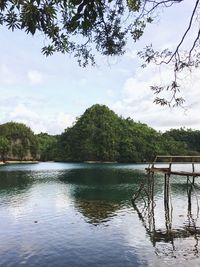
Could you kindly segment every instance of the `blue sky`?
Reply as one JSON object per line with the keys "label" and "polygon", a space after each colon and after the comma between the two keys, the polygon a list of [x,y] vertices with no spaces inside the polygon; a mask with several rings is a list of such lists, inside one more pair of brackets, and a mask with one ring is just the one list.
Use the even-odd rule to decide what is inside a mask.
{"label": "blue sky", "polygon": [[0,63],[0,124],[11,120],[25,123],[37,133],[42,131],[54,134],[61,133],[66,127],[71,126],[77,116],[79,116],[90,106],[97,103],[106,105],[120,115],[132,118],[136,121],[144,122],[157,129],[163,131],[170,128],[185,127],[200,129],[200,107],[198,103],[200,94],[199,89],[200,80],[199,70],[188,76],[186,80],[183,75],[183,87],[182,94],[186,99],[187,110],[180,108],[162,108],[153,104],[154,96],[148,87],[156,82],[164,82],[170,78],[170,69],[151,66],[145,69],[140,68],[141,62],[135,54],[146,45],[152,43],[156,48],[175,47],[186,27],[191,13],[191,9],[195,1],[185,0],[183,4],[178,5],[167,10],[161,10],[159,15],[154,24],[149,26],[141,40],[137,43],[129,42],[126,54],[121,57],[108,58],[97,55],[97,67],[80,68],[72,56],[57,54],[47,58],[40,53],[44,42],[43,38],[39,33],[32,37],[21,31],[11,32],[4,28],[0,29],[1,40],[0,45],[1,56]]}

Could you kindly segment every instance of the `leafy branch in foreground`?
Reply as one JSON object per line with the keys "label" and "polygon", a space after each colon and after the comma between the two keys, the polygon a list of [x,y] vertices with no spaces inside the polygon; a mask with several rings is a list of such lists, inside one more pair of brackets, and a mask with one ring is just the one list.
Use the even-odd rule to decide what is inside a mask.
{"label": "leafy branch in foreground", "polygon": [[173,51],[166,49],[162,51],[155,51],[151,45],[147,46],[143,51],[138,52],[138,54],[145,62],[141,67],[146,67],[150,63],[157,65],[169,65],[169,64],[173,66],[173,77],[169,84],[162,86],[156,85],[150,87],[157,96],[162,92],[170,91],[171,95],[169,99],[164,98],[156,97],[154,101],[157,104],[173,106],[182,106],[185,100],[181,97],[179,95],[181,84],[181,80],[180,76],[184,71],[188,71],[192,72],[194,69],[199,67],[200,61],[200,53],[199,49],[200,45],[200,28],[198,24],[197,33],[191,39],[189,48],[186,50],[183,49],[184,42],[192,30],[192,28],[197,22],[199,25],[199,0],[196,0],[195,4],[190,17],[188,26],[178,44]]}
{"label": "leafy branch in foreground", "polygon": [[94,65],[94,50],[102,54],[111,56],[116,55],[121,55],[124,53],[128,35],[131,35],[135,42],[142,36],[147,23],[151,23],[153,20],[151,16],[152,12],[158,7],[181,2],[180,0],[171,0],[158,2],[150,0],[95,0],[93,1],[87,0],[0,0],[0,24],[6,26],[13,31],[16,29],[22,29],[28,34],[34,35],[36,32],[40,32],[44,35],[46,43],[41,52],[47,56],[57,52],[74,54],[77,58],[80,64],[85,61],[85,65],[90,62]]}
{"label": "leafy branch in foreground", "polygon": [[[34,35],[37,31],[43,34],[45,42],[42,52],[44,55],[49,56],[57,52],[72,54],[77,60],[80,66],[86,67],[89,64],[95,65],[95,51],[107,56],[122,55],[126,52],[127,39],[131,37],[134,42],[138,41],[145,31],[146,25],[153,22],[160,9],[172,7],[175,4],[180,4],[184,0],[78,0],[0,0],[0,24],[5,26],[13,31],[17,29],[23,30],[28,34]],[[168,99],[156,97],[155,102],[162,105],[182,105],[184,101],[182,97],[178,97],[177,94],[180,90],[179,73],[186,69],[191,70],[199,66],[199,39],[200,35],[198,10],[199,6],[199,0],[194,1],[194,7],[186,30],[174,51],[167,49],[160,52],[154,51],[153,47],[148,46],[143,51],[139,52],[140,57],[144,59],[145,64],[152,63],[159,65],[168,64],[173,64],[174,72],[174,77],[168,86],[152,86],[152,90],[158,95],[163,91],[169,90],[172,98]],[[198,24],[196,32],[196,36],[192,39],[190,48],[182,52],[183,43],[191,31],[195,23]]]}

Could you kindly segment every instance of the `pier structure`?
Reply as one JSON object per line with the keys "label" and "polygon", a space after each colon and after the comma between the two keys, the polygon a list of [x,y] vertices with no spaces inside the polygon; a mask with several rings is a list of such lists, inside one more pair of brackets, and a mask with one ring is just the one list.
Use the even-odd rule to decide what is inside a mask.
{"label": "pier structure", "polygon": [[[200,169],[200,156],[156,156],[155,160],[145,169],[146,171],[145,176],[138,189],[134,194],[132,198],[132,204],[148,234],[154,246],[158,243],[163,241],[168,243],[169,241],[172,246],[172,251],[176,250],[174,242],[177,238],[185,238],[193,236],[195,241],[193,249],[195,254],[197,255],[199,251],[198,245],[200,236],[200,228],[196,224],[199,217],[199,210],[198,197],[195,188],[195,179],[200,176],[200,172],[198,168]],[[186,179],[187,193],[187,222],[179,228],[174,228],[172,224],[173,214],[173,208],[171,196],[171,185],[170,183],[172,176],[179,176]],[[156,174],[163,174],[163,192],[164,210],[159,211],[164,214],[165,227],[163,228],[158,227],[155,214],[156,203],[155,196]],[[193,202],[195,196],[191,194],[194,193],[196,198],[196,206],[195,208]],[[192,206],[195,211],[195,217],[192,211]],[[161,180],[159,176],[159,178],[159,183]]]}
{"label": "pier structure", "polygon": [[[146,174],[145,178],[141,184],[139,189],[134,195],[132,199],[133,203],[141,193],[141,191],[145,191],[147,194],[147,191],[152,191],[154,186],[154,174],[159,173],[164,175],[164,199],[165,201],[169,199],[169,193],[170,179],[171,175],[186,177],[187,178],[186,183],[187,181],[187,185],[190,184],[194,187],[195,179],[200,176],[200,156],[156,156],[153,162],[149,163],[148,167],[146,169],[145,167]],[[190,170],[183,170],[183,165],[185,165],[190,166]],[[179,170],[172,168],[175,166],[179,166]],[[197,165],[199,165],[199,170],[196,169]],[[147,186],[148,190],[144,188]],[[149,189],[149,184],[151,185]],[[146,195],[149,197],[149,194]],[[150,193],[153,194],[153,192]]]}
{"label": "pier structure", "polygon": [[[175,176],[179,176],[186,177],[186,180],[187,186],[191,185],[190,189],[187,190],[189,190],[193,189],[195,191],[194,185],[196,177],[200,177],[200,167],[198,171],[196,166],[200,166],[200,156],[156,156],[153,162],[149,164],[149,166],[145,169],[147,174],[148,179],[154,180],[154,175],[155,173],[159,173],[164,174],[164,201],[165,205],[169,205],[169,196],[170,182],[170,178],[172,175]],[[183,170],[183,165],[190,167],[186,170]],[[178,165],[178,168],[174,169],[175,165],[177,167]]]}
{"label": "pier structure", "polygon": [[[192,177],[193,183],[194,185],[195,179],[196,177],[200,177],[200,169],[198,172],[195,168],[195,164],[199,164],[200,167],[200,156],[156,156],[156,157],[153,162],[149,164],[148,168],[146,168],[147,173],[153,173],[153,174],[157,172],[159,173],[163,173],[165,175],[165,179],[167,179],[167,176],[174,175],[182,176],[186,176],[188,178]],[[172,166],[177,165],[188,165],[192,166],[190,171],[178,170],[173,170]],[[163,168],[162,164],[169,165],[164,167]]]}

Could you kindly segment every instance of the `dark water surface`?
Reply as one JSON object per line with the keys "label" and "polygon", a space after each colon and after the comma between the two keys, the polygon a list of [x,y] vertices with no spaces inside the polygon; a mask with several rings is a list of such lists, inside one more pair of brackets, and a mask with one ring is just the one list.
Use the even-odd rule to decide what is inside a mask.
{"label": "dark water surface", "polygon": [[198,179],[191,197],[192,204],[188,206],[187,188],[185,178],[171,178],[170,222],[164,209],[163,194],[163,176],[155,176],[155,200],[153,208],[149,209],[146,199],[138,198],[137,208],[132,206],[131,197],[138,188],[141,181],[144,177],[144,171],[145,165],[91,164],[44,163],[35,164],[0,166],[0,266],[41,266],[98,267],[170,266],[200,266],[199,252],[200,246],[200,224],[198,216],[197,198],[200,194],[200,185]]}

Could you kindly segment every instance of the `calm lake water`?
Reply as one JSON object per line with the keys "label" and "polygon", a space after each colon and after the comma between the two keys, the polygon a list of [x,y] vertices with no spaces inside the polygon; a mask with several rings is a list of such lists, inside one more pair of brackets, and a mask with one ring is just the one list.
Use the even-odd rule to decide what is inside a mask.
{"label": "calm lake water", "polygon": [[163,193],[163,177],[156,175],[154,189],[155,195],[153,205],[148,206],[146,195],[138,199],[136,207],[132,207],[131,198],[133,193],[137,191],[142,180],[145,176],[144,171],[145,165],[123,164],[80,164],[58,163],[41,163],[37,164],[28,164],[0,166],[0,266],[34,266],[105,267],[170,266],[200,266],[200,241],[200,222],[198,216],[197,197],[200,197],[200,184],[197,179],[195,186],[195,194],[192,190],[191,199],[191,205],[188,205],[188,189],[186,185],[186,179],[181,177],[172,177],[171,182],[169,211],[164,208]]}

